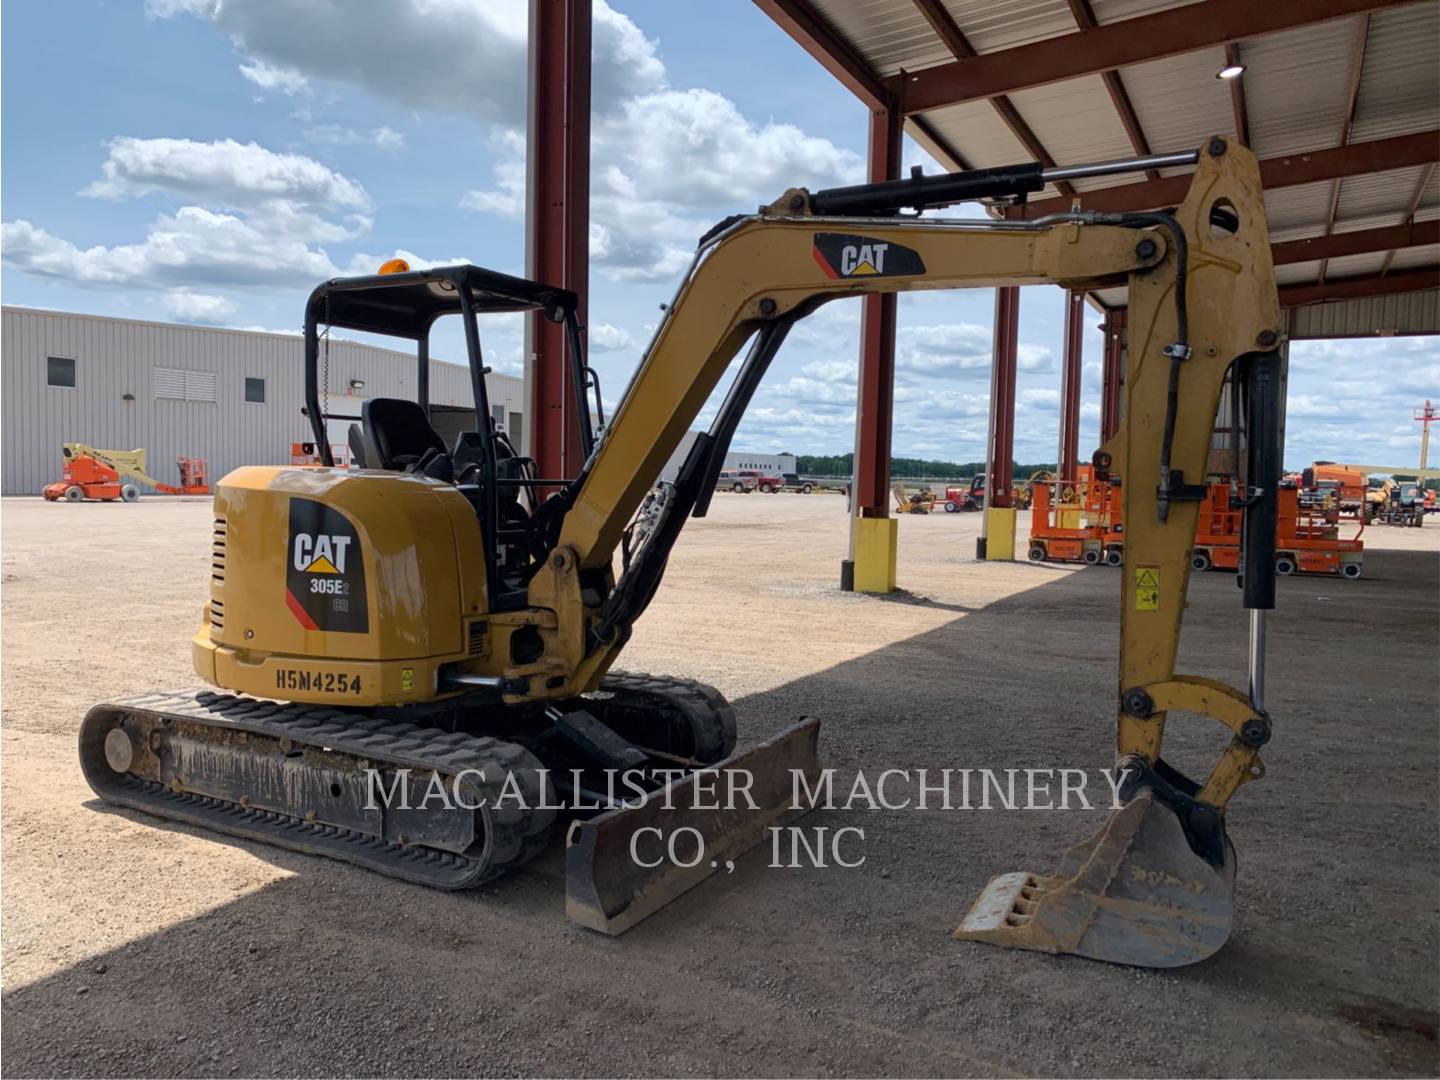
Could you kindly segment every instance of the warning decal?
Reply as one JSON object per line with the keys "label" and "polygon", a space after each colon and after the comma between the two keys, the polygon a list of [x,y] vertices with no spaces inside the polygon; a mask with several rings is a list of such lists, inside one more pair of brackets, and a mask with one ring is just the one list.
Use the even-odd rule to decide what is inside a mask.
{"label": "warning decal", "polygon": [[1156,567],[1136,567],[1135,572],[1135,609],[1139,611],[1155,611],[1159,609],[1160,587],[1160,570]]}
{"label": "warning decal", "polygon": [[368,622],[363,555],[357,531],[344,515],[318,501],[292,497],[290,501],[285,603],[304,629],[331,632],[364,633],[368,631]]}

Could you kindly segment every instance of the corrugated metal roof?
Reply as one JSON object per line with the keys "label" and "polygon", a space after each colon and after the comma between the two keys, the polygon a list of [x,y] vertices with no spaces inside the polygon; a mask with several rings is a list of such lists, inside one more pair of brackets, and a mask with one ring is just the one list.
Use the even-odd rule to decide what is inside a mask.
{"label": "corrugated metal roof", "polygon": [[1402,294],[1315,304],[1290,310],[1290,335],[1292,340],[1311,338],[1368,337],[1393,334],[1431,334],[1440,323],[1440,289]]}
{"label": "corrugated metal roof", "polygon": [[1397,251],[1391,264],[1391,270],[1415,269],[1440,264],[1440,245],[1426,245]]}
{"label": "corrugated metal roof", "polygon": [[[1030,89],[1010,95],[1011,100],[1053,158],[1060,163],[1132,156],[1134,150],[1100,76],[1091,77]],[[1112,184],[1111,178],[1073,181],[1075,189],[1082,191]]]}
{"label": "corrugated metal roof", "polygon": [[1358,95],[1352,140],[1363,141],[1433,129],[1436,125],[1437,103],[1437,74],[1440,70],[1440,16],[1434,3],[1423,3],[1374,13],[1371,18],[1366,60]]}
{"label": "corrugated metal roof", "polygon": [[946,6],[977,52],[986,53],[1028,44],[1075,31],[1078,27],[1065,0],[951,0]]}
{"label": "corrugated metal roof", "polygon": [[878,74],[889,77],[902,69],[915,70],[951,61],[953,57],[912,0],[812,0],[812,5],[841,36],[855,47]]}
{"label": "corrugated metal roof", "polygon": [[1399,224],[1403,218],[1422,170],[1418,167],[1346,178],[1342,184],[1337,220],[1348,221],[1361,218],[1384,218],[1378,224]]}
{"label": "corrugated metal roof", "polygon": [[[1340,143],[1350,104],[1351,74],[1364,18],[1356,15],[1238,42],[1251,146],[1262,159],[1335,147]],[[1440,110],[1440,1],[1423,1],[1373,12],[1369,17],[1350,142],[1362,142],[1434,129]],[[1118,73],[1151,150],[1165,152],[1198,146],[1208,135],[1236,133],[1230,84],[1215,77],[1225,62],[1225,49],[1214,47],[1126,67]],[[1408,212],[1424,169],[1408,168],[1268,191],[1265,204],[1273,240],[1282,241],[1402,223]],[[1014,108],[1055,162],[1069,164],[1131,155],[1133,146],[1100,75],[1090,76],[1010,93]],[[833,29],[883,77],[949,63],[954,57],[913,0],[810,0]],[[1068,0],[943,0],[945,8],[976,52],[986,54],[1080,31]],[[925,119],[968,162],[980,168],[1024,161],[1032,157],[986,100],[925,112]],[[1106,25],[1175,8],[1195,6],[1194,18],[1203,18],[1203,0],[1090,0],[1096,22]],[[1385,254],[1330,260],[1326,278],[1378,271]],[[1440,170],[1432,169],[1415,218],[1428,221],[1440,214]],[[1316,280],[1320,262],[1282,267],[1282,282]],[[1396,255],[1392,266],[1424,266],[1431,250],[1422,248]],[[1117,183],[1115,177],[1075,182],[1081,193]],[[1329,213],[1338,185],[1339,195],[1333,227]]]}
{"label": "corrugated metal roof", "polygon": [[1322,235],[1331,195],[1332,182],[1320,182],[1275,189],[1265,192],[1266,213],[1273,238],[1292,239]]}
{"label": "corrugated metal roof", "polygon": [[1232,134],[1234,127],[1228,88],[1214,75],[1224,63],[1223,49],[1209,49],[1134,66],[1125,70],[1123,77],[1142,128],[1154,150],[1160,153],[1196,147],[1210,134]]}
{"label": "corrugated metal roof", "polygon": [[[1244,80],[1252,148],[1262,159],[1337,146],[1347,114],[1350,76],[1360,19],[1341,19],[1244,42],[1239,47],[1240,62],[1246,65]],[[1317,72],[1325,72],[1325,78],[1317,78]]]}

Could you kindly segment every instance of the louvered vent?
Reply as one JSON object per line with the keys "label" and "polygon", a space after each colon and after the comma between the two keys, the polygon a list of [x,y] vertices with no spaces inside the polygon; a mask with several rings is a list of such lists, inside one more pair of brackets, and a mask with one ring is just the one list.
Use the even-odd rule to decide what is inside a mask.
{"label": "louvered vent", "polygon": [[470,623],[468,629],[468,655],[473,656],[481,655],[484,651],[487,622],[477,620]]}
{"label": "louvered vent", "polygon": [[212,630],[219,631],[224,629],[224,607],[223,602],[212,598],[210,602],[210,622]]}
{"label": "louvered vent", "polygon": [[212,583],[223,585],[225,572],[226,534],[226,519],[222,517],[215,517],[214,522],[212,545]]}

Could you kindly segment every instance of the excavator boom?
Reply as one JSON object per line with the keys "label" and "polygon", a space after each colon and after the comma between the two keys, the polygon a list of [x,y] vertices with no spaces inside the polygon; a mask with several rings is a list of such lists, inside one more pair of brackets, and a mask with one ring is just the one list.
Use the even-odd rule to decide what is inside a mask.
{"label": "excavator boom", "polygon": [[[543,792],[551,762],[608,768],[663,759],[692,771],[641,798],[572,824],[567,861],[571,918],[616,934],[709,874],[704,864],[649,874],[622,862],[642,833],[691,828],[708,849],[733,857],[809,807],[784,804],[789,773],[815,774],[818,725],[806,722],[734,759],[734,714],[713,687],[609,672],[658,587],[685,520],[704,515],[730,440],[761,379],[794,324],[831,300],[887,292],[1054,283],[1077,289],[1129,283],[1131,335],[1122,426],[1094,458],[1095,475],[1122,488],[1127,539],[1117,700],[1117,764],[1126,771],[1125,807],[1049,876],[1026,872],[997,876],[962,924],[960,937],[1154,967],[1193,962],[1210,954],[1229,936],[1233,856],[1223,822],[1230,796],[1262,771],[1258,751],[1270,734],[1263,702],[1263,612],[1272,606],[1281,323],[1256,160],[1246,148],[1218,136],[1198,151],[1164,160],[1196,167],[1188,198],[1170,213],[1067,213],[1024,222],[935,219],[900,214],[978,197],[1022,196],[1055,177],[1037,165],[811,193],[795,188],[758,213],[725,220],[704,238],[612,420],[597,436],[582,405],[576,428],[587,459],[575,478],[540,478],[490,421],[476,316],[485,311],[536,311],[566,328],[577,400],[599,385],[581,357],[576,296],[467,265],[327,282],[313,293],[306,317],[306,406],[327,466],[321,323],[414,339],[423,373],[434,320],[459,314],[464,326],[479,428],[449,450],[428,422],[423,375],[419,402],[372,399],[352,431],[362,470],[241,468],[221,482],[216,501],[211,602],[194,644],[195,667],[208,682],[249,696],[202,694],[190,704],[96,706],[81,733],[87,776],[106,799],[189,820],[220,814],[226,828],[439,884],[483,879],[539,851],[549,819],[493,812],[482,822],[446,814],[401,818],[359,804],[355,775],[377,759],[356,749],[373,739],[390,764],[447,775],[449,757],[508,764]],[[1252,612],[1251,684],[1245,692],[1174,670],[1210,434],[1226,376],[1233,376],[1247,431],[1244,603]],[[1231,740],[1208,778],[1186,779],[1162,759],[1166,714],[1175,710],[1207,716],[1230,731]],[[751,814],[670,808],[671,797],[699,784],[694,768],[752,771],[761,798]],[[695,439],[673,484],[656,481],[727,371],[735,374],[711,425]],[[1085,176],[1150,166],[1149,160],[1087,166]]]}

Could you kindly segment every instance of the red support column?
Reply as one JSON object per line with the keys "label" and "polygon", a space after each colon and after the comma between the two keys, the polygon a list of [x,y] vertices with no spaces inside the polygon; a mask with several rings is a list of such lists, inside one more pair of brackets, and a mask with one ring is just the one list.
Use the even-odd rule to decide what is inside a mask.
{"label": "red support column", "polygon": [[[887,517],[890,509],[889,467],[892,433],[897,296],[893,293],[867,295],[862,302],[860,365],[855,458],[856,496],[852,504],[857,517]],[[897,109],[871,112],[869,139],[869,181],[874,182],[899,179],[903,120]]]}
{"label": "red support column", "polygon": [[[580,296],[579,321],[585,327],[588,285],[591,41],[592,0],[531,0],[529,49],[528,187],[526,273],[532,279],[570,289]],[[542,478],[573,477],[583,465],[575,387],[568,370],[565,330],[536,312],[528,316],[526,370],[529,411],[528,447]]]}
{"label": "red support column", "polygon": [[[868,295],[862,301],[856,429],[851,511],[855,519],[889,519],[890,513],[889,467],[892,439],[894,366],[897,300],[895,293]],[[903,114],[893,105],[871,112],[869,129],[868,170],[870,182],[899,179],[901,167]],[[852,524],[850,558],[842,568],[842,587],[884,592],[893,587],[893,548],[878,561],[890,565],[875,572],[876,560],[857,550],[859,531]]]}
{"label": "red support column", "polygon": [[1105,339],[1100,427],[1100,439],[1102,443],[1110,439],[1119,429],[1124,380],[1124,370],[1127,308],[1116,308],[1108,313],[1102,327]]}
{"label": "red support column", "polygon": [[1079,425],[1081,393],[1084,313],[1084,293],[1077,291],[1068,291],[1065,295],[1065,324],[1059,433],[1058,476],[1063,482],[1074,483],[1078,474]]}
{"label": "red support column", "polygon": [[992,357],[992,377],[990,401],[990,424],[991,438],[987,455],[990,471],[986,481],[986,507],[1013,507],[1013,451],[1020,289],[1016,286],[996,288],[996,300]]}

